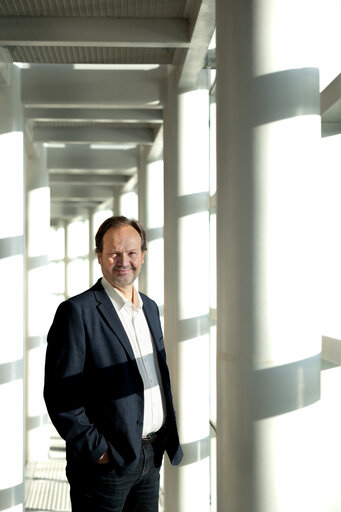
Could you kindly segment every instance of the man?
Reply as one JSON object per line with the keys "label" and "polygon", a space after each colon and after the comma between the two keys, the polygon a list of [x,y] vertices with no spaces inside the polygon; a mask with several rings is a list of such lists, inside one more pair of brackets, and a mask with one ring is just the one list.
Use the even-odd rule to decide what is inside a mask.
{"label": "man", "polygon": [[73,512],[135,512],[154,512],[158,511],[159,473],[164,451],[168,453],[171,463],[175,465],[180,463],[182,454],[177,431],[164,345],[157,304],[145,295],[136,291],[134,283],[140,272],[147,249],[144,230],[138,222],[124,217],[109,217],[100,227],[96,235],[96,251],[103,276],[91,289],[65,301],[58,308],[49,332],[46,358],[44,395],[50,417],[58,432],[66,441],[67,472]]}

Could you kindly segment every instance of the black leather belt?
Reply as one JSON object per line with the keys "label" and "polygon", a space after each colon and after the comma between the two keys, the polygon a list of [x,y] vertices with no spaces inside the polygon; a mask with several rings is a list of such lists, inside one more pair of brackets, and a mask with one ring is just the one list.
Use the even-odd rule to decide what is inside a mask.
{"label": "black leather belt", "polygon": [[158,433],[156,432],[152,433],[151,433],[146,436],[142,438],[142,443],[144,444],[148,444],[152,443],[157,439]]}

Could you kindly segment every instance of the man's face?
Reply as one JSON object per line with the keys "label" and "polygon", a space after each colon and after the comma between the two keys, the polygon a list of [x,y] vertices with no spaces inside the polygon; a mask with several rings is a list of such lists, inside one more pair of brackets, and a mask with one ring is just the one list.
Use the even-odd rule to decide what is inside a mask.
{"label": "man's face", "polygon": [[117,228],[111,228],[103,235],[103,252],[98,254],[98,261],[101,266],[103,276],[107,279],[109,283],[123,292],[131,289],[133,283],[140,273],[144,258],[145,253],[141,249],[141,238],[138,232],[131,226],[124,226]]}

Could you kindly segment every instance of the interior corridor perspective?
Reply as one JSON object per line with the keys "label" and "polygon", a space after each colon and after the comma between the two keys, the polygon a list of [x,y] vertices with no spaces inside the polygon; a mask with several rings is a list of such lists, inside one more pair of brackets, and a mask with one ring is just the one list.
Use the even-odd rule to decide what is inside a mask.
{"label": "interior corridor perspective", "polygon": [[66,512],[70,510],[64,443],[49,421],[42,395],[47,334],[58,303],[90,287],[101,275],[94,251],[94,236],[101,222],[113,213],[138,218],[147,230],[148,253],[137,287],[156,301],[161,313],[180,437],[185,457],[178,468],[163,464],[159,512],[340,512],[341,350],[341,58],[341,0],[0,0],[0,326],[0,512]]}

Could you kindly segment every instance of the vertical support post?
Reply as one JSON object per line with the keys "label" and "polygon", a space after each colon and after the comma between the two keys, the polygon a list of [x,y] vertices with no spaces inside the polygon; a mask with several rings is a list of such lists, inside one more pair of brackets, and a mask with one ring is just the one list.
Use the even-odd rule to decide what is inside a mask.
{"label": "vertical support post", "polygon": [[[148,148],[144,146],[139,146],[138,161],[138,218],[141,223],[146,231],[148,230],[147,221],[147,215],[148,205],[146,199],[146,194],[147,166],[147,156]],[[139,275],[138,284],[140,290],[147,293],[146,283],[147,277],[147,271],[146,264],[144,264],[142,270],[141,274]],[[147,236],[147,242],[149,240]]]}
{"label": "vertical support post", "polygon": [[312,3],[304,0],[299,4],[282,0],[262,1],[217,0],[217,286],[218,397],[217,442],[218,512],[254,512],[319,511],[317,471],[319,467],[317,441],[320,358],[320,335],[316,322],[316,202],[315,189],[316,153],[320,136],[318,68],[314,66],[316,30]]}
{"label": "vertical support post", "polygon": [[88,222],[89,232],[89,237],[88,235],[89,243],[89,256],[88,254],[89,262],[89,287],[91,287],[94,283],[94,257],[95,259],[94,249],[93,244],[94,246],[94,210],[93,208],[89,208]]}
{"label": "vertical support post", "polygon": [[121,201],[122,187],[120,186],[115,186],[114,188],[113,203],[113,207],[114,215],[117,216],[121,215]]}
{"label": "vertical support post", "polygon": [[0,299],[1,323],[0,364],[0,409],[2,413],[0,443],[0,509],[10,511],[24,508],[25,426],[25,352],[24,348],[25,330],[25,305],[26,290],[24,274],[25,270],[25,226],[24,222],[25,202],[25,181],[24,174],[22,105],[20,99],[20,70],[10,65],[7,85],[0,85],[0,151],[2,164],[0,175],[0,267],[1,282]]}
{"label": "vertical support post", "polygon": [[184,452],[183,464],[176,468],[165,467],[165,512],[207,511],[209,506],[209,281],[209,159],[208,151],[209,109],[208,89],[178,92],[175,77],[171,73],[169,81],[168,99],[165,111],[164,136],[164,156],[165,172],[164,177],[165,217],[164,226],[165,248],[165,336],[168,356],[173,383],[173,392],[178,421],[179,433]]}
{"label": "vertical support post", "polygon": [[64,220],[64,292],[65,298],[66,300],[69,296],[69,286],[68,282],[69,262],[69,253],[68,232],[68,222]]}
{"label": "vertical support post", "polygon": [[48,178],[48,171],[46,165],[46,149],[41,145],[31,150],[26,144],[27,218],[27,352],[26,376],[27,386],[27,409],[26,413],[27,421],[27,459],[30,461],[47,459],[49,451],[50,435],[45,404],[43,400],[44,364],[49,314],[47,307],[49,303],[48,256],[48,243],[50,224],[50,196]]}

